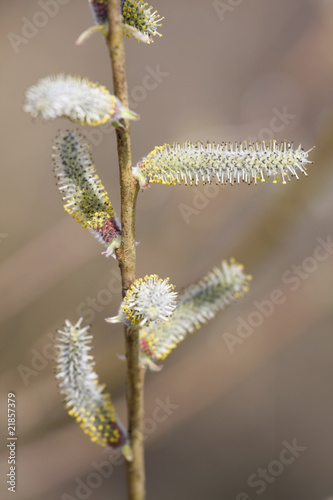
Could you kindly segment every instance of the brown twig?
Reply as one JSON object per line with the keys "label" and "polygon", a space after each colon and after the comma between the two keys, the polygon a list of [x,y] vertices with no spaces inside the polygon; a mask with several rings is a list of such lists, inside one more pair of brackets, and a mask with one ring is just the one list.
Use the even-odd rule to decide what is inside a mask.
{"label": "brown twig", "polygon": [[[139,349],[138,334],[135,330],[130,334],[126,331],[127,388],[128,424],[133,457],[133,461],[127,462],[127,468],[129,500],[143,500],[145,496],[144,454],[142,429],[143,415],[143,392],[144,372],[139,362]],[[132,176],[131,144],[130,144],[129,121],[123,120],[124,128],[116,128],[120,178],[121,204],[122,244],[117,254],[122,280],[123,296],[135,279],[135,208],[138,189],[138,185]],[[128,94],[125,67],[125,55],[122,31],[122,18],[120,12],[120,0],[108,0],[109,30],[108,43],[113,73],[114,92],[124,106],[128,108]]]}

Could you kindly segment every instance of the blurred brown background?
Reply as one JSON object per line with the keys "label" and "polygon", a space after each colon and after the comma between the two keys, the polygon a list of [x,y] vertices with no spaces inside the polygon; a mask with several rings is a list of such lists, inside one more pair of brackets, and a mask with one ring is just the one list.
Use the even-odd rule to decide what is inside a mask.
{"label": "blurred brown background", "polygon": [[[182,343],[165,362],[161,373],[148,373],[146,387],[146,443],[148,500],[254,500],[332,500],[333,490],[333,395],[332,388],[333,252],[332,248],[333,178],[333,2],[329,0],[171,1],[154,0],[154,6],[164,18],[163,37],[150,46],[126,40],[128,79],[132,106],[142,119],[132,125],[133,158],[136,162],[156,145],[183,140],[235,141],[271,138],[293,140],[308,149],[315,145],[307,176],[284,186],[267,182],[257,187],[236,186],[201,188],[153,186],[139,196],[137,211],[137,275],[156,273],[171,280],[179,289],[200,277],[223,258],[236,257],[254,277],[248,296]],[[96,35],[80,48],[74,45],[75,38],[93,22],[87,1],[79,0],[57,3],[54,17],[42,10],[43,1],[1,1],[2,121],[1,240],[1,423],[5,432],[6,392],[16,392],[18,417],[18,478],[16,498],[23,500],[48,500],[81,498],[122,500],[126,498],[124,466],[115,465],[110,476],[104,479],[95,469],[109,456],[90,441],[64,411],[53,376],[51,337],[67,318],[74,322],[82,314],[92,325],[98,374],[106,382],[121,418],[126,421],[124,398],[125,364],[116,356],[123,353],[122,326],[105,324],[104,318],[116,314],[120,300],[117,263],[100,255],[103,247],[64,212],[53,178],[50,157],[52,141],[58,129],[75,128],[65,121],[34,123],[21,109],[25,89],[47,74],[61,72],[83,75],[112,89],[110,65],[102,36]],[[94,160],[116,210],[120,207],[114,131],[105,128],[83,130],[91,141]],[[163,422],[156,422],[154,409],[169,399],[174,406]],[[283,464],[279,454],[295,441],[302,451],[296,451],[293,463]],[[267,318],[257,311],[276,289],[280,290],[281,304],[266,303]],[[7,449],[2,450],[0,469],[7,474]],[[238,336],[241,321],[245,330],[246,337]],[[267,469],[267,479],[260,478],[260,469]],[[0,496],[7,499],[5,483]]]}

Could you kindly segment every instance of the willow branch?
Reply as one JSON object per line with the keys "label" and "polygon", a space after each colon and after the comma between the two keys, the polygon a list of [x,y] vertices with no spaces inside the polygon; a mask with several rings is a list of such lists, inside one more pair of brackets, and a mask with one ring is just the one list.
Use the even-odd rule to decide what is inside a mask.
{"label": "willow branch", "polygon": [[[128,423],[133,456],[133,460],[127,463],[127,471],[129,495],[129,500],[143,500],[145,496],[144,456],[142,428],[143,414],[143,386],[144,372],[139,363],[139,350],[138,333],[134,331],[130,334],[126,331],[127,388]],[[135,208],[138,189],[138,185],[132,176],[132,165],[130,136],[128,119],[123,121],[124,128],[116,128],[121,196],[121,210],[122,244],[117,254],[122,280],[123,296],[135,279]],[[124,106],[128,108],[128,94],[125,67],[125,55],[122,31],[122,18],[120,12],[120,0],[108,0],[109,30],[108,43],[113,73],[114,92]]]}

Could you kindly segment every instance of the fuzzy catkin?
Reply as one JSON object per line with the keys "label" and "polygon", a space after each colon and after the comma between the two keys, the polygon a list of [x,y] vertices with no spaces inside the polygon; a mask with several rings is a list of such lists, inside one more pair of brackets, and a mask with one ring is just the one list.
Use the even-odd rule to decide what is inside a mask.
{"label": "fuzzy catkin", "polygon": [[[122,3],[122,15],[124,24],[133,28],[140,33],[147,37],[147,43],[151,43],[156,35],[159,36],[163,36],[158,31],[158,29],[161,25],[163,18],[159,18],[156,11],[152,12],[152,7],[142,0],[124,0]],[[136,38],[135,32],[133,34]]]}
{"label": "fuzzy catkin", "polygon": [[300,146],[295,150],[293,144],[285,141],[278,144],[275,140],[268,143],[242,143],[238,144],[226,143],[217,144],[211,143],[206,144],[186,142],[182,144],[165,145],[157,147],[132,169],[134,177],[139,180],[141,186],[145,188],[149,183],[197,185],[201,183],[205,184],[214,181],[218,184],[233,184],[241,182],[258,184],[258,180],[264,182],[266,178],[272,178],[274,183],[280,181],[284,184],[293,177],[298,178],[299,173],[306,175],[306,164],[311,163],[308,159],[308,151],[304,152]]}
{"label": "fuzzy catkin", "polygon": [[116,448],[124,446],[127,441],[127,435],[117,418],[109,394],[103,394],[104,386],[98,383],[98,377],[93,368],[95,364],[93,358],[89,353],[91,349],[90,343],[92,338],[89,334],[89,326],[81,327],[82,318],[74,325],[67,319],[62,330],[58,330],[57,347],[58,351],[56,359],[56,378],[59,383],[59,389],[64,398],[65,406],[70,416],[74,417],[86,434],[90,436],[91,440],[102,446],[109,446]]}
{"label": "fuzzy catkin", "polygon": [[96,173],[87,142],[73,131],[69,131],[65,134],[59,133],[54,143],[53,154],[54,171],[62,198],[65,202],[64,209],[85,228],[89,228],[95,237],[108,248],[106,255],[113,254],[115,248],[120,245],[120,228],[115,218],[114,211],[105,189]]}
{"label": "fuzzy catkin", "polygon": [[138,119],[138,115],[123,107],[118,98],[110,94],[106,88],[90,81],[88,79],[77,76],[58,74],[60,75],[48,76],[38,81],[37,84],[31,87],[27,90],[25,98],[24,111],[30,113],[32,117],[46,120],[50,120],[58,118],[66,118],[77,124],[95,126],[101,125],[109,121],[118,126],[120,118]]}
{"label": "fuzzy catkin", "polygon": [[221,267],[216,267],[195,284],[191,285],[180,294],[178,303],[174,312],[168,320],[145,327],[140,329],[140,344],[142,363],[148,363],[165,359],[168,354],[189,334],[215,316],[218,311],[223,309],[234,302],[248,291],[251,276],[243,274],[243,266],[231,259],[230,264],[226,261],[222,261]]}
{"label": "fuzzy catkin", "polygon": [[135,280],[125,296],[121,306],[121,312],[125,322],[126,323],[133,326],[138,324],[143,325],[158,321],[165,321],[173,312],[176,306],[176,300],[177,294],[173,291],[174,287],[170,284],[168,279],[164,280],[160,279],[157,275],[151,275]]}
{"label": "fuzzy catkin", "polygon": [[[132,35],[137,41],[141,41],[148,44],[153,42],[153,38],[156,36],[162,36],[158,31],[158,29],[161,25],[161,21],[165,18],[157,16],[157,11],[152,11],[152,7],[142,0],[122,0],[120,5],[122,14],[124,35],[125,34],[130,38]],[[103,31],[106,37],[108,30],[108,9],[107,0],[89,0],[90,7],[91,7],[96,24],[104,26]]]}

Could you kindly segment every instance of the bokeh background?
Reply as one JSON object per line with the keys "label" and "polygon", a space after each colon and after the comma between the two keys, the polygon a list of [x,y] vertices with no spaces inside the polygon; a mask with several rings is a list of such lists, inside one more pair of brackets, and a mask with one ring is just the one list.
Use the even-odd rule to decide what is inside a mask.
{"label": "bokeh background", "polygon": [[[333,4],[331,0],[172,1],[154,0],[154,7],[164,16],[163,37],[148,47],[126,39],[128,80],[132,107],[142,118],[131,126],[134,162],[162,143],[188,140],[233,141],[262,139],[292,140],[312,149],[309,176],[284,186],[267,182],[256,187],[246,185],[204,188],[154,186],[139,195],[137,210],[137,275],[156,273],[171,280],[178,289],[200,278],[223,258],[236,257],[254,277],[249,295],[188,338],[165,362],[162,372],[146,374],[145,417],[148,500],[255,500],[332,500],[333,491],[333,391],[333,329],[333,226]],[[48,500],[81,498],[122,500],[126,498],[124,465],[115,465],[108,478],[96,474],[96,467],[110,458],[88,439],[64,411],[53,375],[52,338],[66,318],[75,321],[81,315],[92,324],[97,368],[101,381],[105,381],[121,418],[126,421],[124,363],[116,356],[124,352],[122,327],[105,323],[103,318],[116,314],[120,301],[117,263],[100,255],[103,247],[64,212],[54,181],[50,158],[52,143],[58,129],[75,128],[65,121],[35,123],[22,110],[24,90],[46,75],[60,72],[79,74],[112,88],[110,64],[102,36],[96,35],[84,45],[76,48],[73,40],[93,22],[87,0],[70,0],[55,4],[59,12],[45,16],[42,0],[1,2],[1,141],[2,145],[0,250],[1,322],[1,427],[4,431],[1,444],[6,443],[6,393],[16,392],[18,419],[18,478],[16,498],[23,500]],[[81,129],[92,144],[93,157],[116,211],[119,204],[116,146],[113,129]],[[280,452],[295,441],[300,448],[293,463],[281,465]],[[282,303],[267,307],[267,317],[258,314],[258,307],[278,288]],[[164,422],[156,422],[156,407],[169,401],[173,406]],[[4,446],[1,456],[2,479],[7,480],[7,451]],[[268,470],[268,479],[259,483],[259,468]],[[1,497],[9,496],[3,483]]]}

